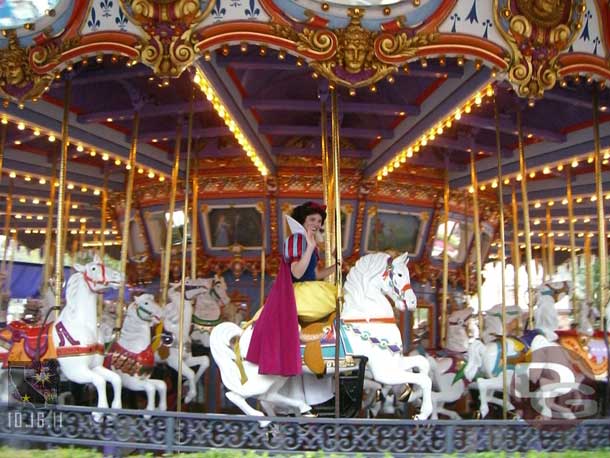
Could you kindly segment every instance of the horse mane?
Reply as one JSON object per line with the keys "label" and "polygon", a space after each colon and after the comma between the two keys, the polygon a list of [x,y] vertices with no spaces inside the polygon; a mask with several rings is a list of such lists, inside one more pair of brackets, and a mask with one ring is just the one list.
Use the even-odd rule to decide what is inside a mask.
{"label": "horse mane", "polygon": [[72,311],[73,306],[72,301],[68,299],[74,297],[77,292],[78,284],[78,280],[83,277],[83,272],[75,271],[69,278],[67,283],[65,296],[66,298],[66,303],[65,308]]}
{"label": "horse mane", "polygon": [[346,296],[361,297],[366,297],[373,279],[377,276],[381,275],[387,265],[387,259],[388,255],[384,253],[373,253],[364,256],[359,259],[349,272],[344,286],[345,290]]}

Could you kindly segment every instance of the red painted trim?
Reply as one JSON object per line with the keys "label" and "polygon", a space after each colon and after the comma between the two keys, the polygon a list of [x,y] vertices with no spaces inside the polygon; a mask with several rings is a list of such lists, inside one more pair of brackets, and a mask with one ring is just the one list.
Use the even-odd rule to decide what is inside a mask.
{"label": "red painted trim", "polygon": [[590,73],[604,78],[605,79],[610,79],[610,68],[608,68],[608,63],[601,57],[583,53],[570,53],[559,56],[558,61],[561,67],[559,71],[560,76],[565,76],[578,73]]}
{"label": "red painted trim", "polygon": [[415,105],[420,105],[438,89],[447,79],[445,78],[437,78],[419,95],[415,101]]}
{"label": "red painted trim", "polygon": [[424,25],[416,32],[420,33],[429,33],[437,31],[440,25],[454,9],[457,4],[457,0],[444,0],[443,2],[435,11],[426,21]]}
{"label": "red painted trim", "polygon": [[[565,128],[560,131],[561,133],[566,134],[580,130],[586,128],[593,126],[593,120],[582,121],[584,122],[571,125]],[[601,114],[599,118],[600,125],[610,121],[610,114]]]}

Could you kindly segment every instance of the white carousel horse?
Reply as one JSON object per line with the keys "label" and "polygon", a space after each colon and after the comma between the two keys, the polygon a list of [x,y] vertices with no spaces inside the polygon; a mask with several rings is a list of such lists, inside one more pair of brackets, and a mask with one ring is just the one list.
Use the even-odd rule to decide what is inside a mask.
{"label": "white carousel horse", "polygon": [[[122,280],[122,274],[105,266],[96,254],[93,261],[85,265],[74,264],[75,271],[68,280],[66,291],[66,304],[55,322],[49,324],[49,330],[42,333],[40,349],[37,345],[38,329],[31,327],[26,327],[17,323],[10,325],[6,331],[12,332],[12,340],[19,334],[21,338],[19,342],[14,341],[10,351],[3,351],[0,346],[0,356],[4,361],[11,360],[11,352],[19,343],[26,354],[34,352],[30,357],[34,360],[37,355],[43,358],[46,351],[51,349],[50,342],[54,346],[61,371],[70,380],[79,384],[92,383],[98,392],[98,408],[107,408],[106,381],[113,385],[114,397],[111,408],[121,408],[121,378],[116,374],[102,366],[99,355],[103,353],[103,346],[99,343],[97,325],[97,295],[109,288],[118,288]],[[1,401],[8,402],[8,393],[3,391],[0,396]],[[102,415],[94,413],[94,419],[99,420]],[[7,390],[7,384],[3,384],[2,389]]]}
{"label": "white carousel horse", "polygon": [[[189,334],[191,326],[193,312],[191,299],[201,292],[203,287],[185,291],[183,330],[184,335],[183,358],[180,364],[179,355],[180,298],[180,284],[174,284],[168,291],[169,303],[163,309],[162,314],[163,328],[173,336],[170,344],[160,346],[155,353],[155,361],[166,364],[177,371],[182,365],[182,376],[187,379],[188,391],[183,402],[189,403],[197,396],[197,383],[210,364],[209,356],[193,356],[191,352],[191,338]],[[188,280],[191,286],[197,285],[198,280]],[[196,372],[190,368],[199,366]]]}
{"label": "white carousel horse", "polygon": [[[363,256],[350,271],[345,284],[345,301],[341,315],[346,335],[354,355],[368,356],[368,368],[374,381],[388,386],[410,384],[419,385],[423,391],[421,411],[416,418],[425,419],[432,413],[431,390],[431,381],[428,375],[429,364],[423,356],[406,357],[402,356],[402,341],[400,331],[396,324],[391,304],[385,295],[392,297],[397,308],[413,310],[416,306],[416,297],[410,285],[409,271],[407,267],[408,257],[406,253],[394,259],[383,252]],[[260,400],[264,410],[269,414],[273,413],[273,407],[296,408],[301,413],[307,413],[311,408],[302,392],[296,397],[284,395],[282,390],[290,379],[296,387],[302,379],[259,374],[257,365],[241,359],[246,356],[252,333],[252,326],[243,330],[234,323],[221,323],[213,329],[210,340],[211,352],[220,370],[223,383],[227,389],[226,397],[248,415],[263,416],[263,412],[255,409],[246,402],[246,398],[253,397]],[[240,356],[239,360],[231,342],[239,337]],[[419,368],[419,373],[409,372],[414,367]],[[237,361],[247,378],[243,379]]]}
{"label": "white carousel horse", "polygon": [[[483,419],[489,412],[489,403],[503,406],[503,400],[494,396],[494,392],[503,390],[503,378],[501,362],[501,340],[484,343],[479,340],[474,340],[470,345],[467,352],[464,374],[467,380],[473,381],[476,377],[476,385],[479,391],[480,401],[480,414]],[[558,325],[558,316],[554,300],[550,293],[550,288],[545,285],[537,291],[537,305],[534,313],[535,333],[528,349],[519,338],[507,337],[507,356],[511,358],[516,357],[523,352],[539,350],[545,347],[558,345],[554,342],[559,338],[555,332]],[[511,381],[514,371],[510,366],[507,370],[507,379]],[[508,410],[514,410],[514,406],[508,402]]]}
{"label": "white carousel horse", "polygon": [[112,344],[108,351],[104,360],[104,365],[118,373],[124,387],[133,391],[145,391],[147,396],[147,410],[155,410],[155,397],[158,392],[160,401],[157,408],[163,411],[167,410],[166,396],[167,388],[164,381],[150,378],[154,363],[154,354],[151,346],[150,327],[159,322],[162,311],[161,307],[154,301],[154,297],[150,294],[142,294],[134,299],[126,311],[120,335],[117,341]]}

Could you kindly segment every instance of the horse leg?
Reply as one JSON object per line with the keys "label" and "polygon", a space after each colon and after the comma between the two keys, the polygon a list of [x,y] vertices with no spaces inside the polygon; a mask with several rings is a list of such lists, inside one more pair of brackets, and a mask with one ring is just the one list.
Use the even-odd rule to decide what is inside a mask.
{"label": "horse leg", "polygon": [[[251,407],[241,395],[233,391],[226,391],[225,396],[245,413],[252,416],[264,416],[264,413]],[[266,425],[270,422],[266,422],[265,427]]]}
{"label": "horse leg", "polygon": [[489,412],[489,406],[488,395],[490,388],[493,385],[490,383],[492,379],[488,379],[478,378],[477,381],[477,385],[479,389],[479,397],[480,405],[479,409],[480,413],[482,419],[486,417]]}
{"label": "horse leg", "polygon": [[124,387],[130,390],[135,391],[145,391],[147,396],[147,403],[146,410],[155,410],[155,395],[156,393],[154,384],[150,383],[148,379],[144,379],[133,376],[123,373],[121,373],[121,377]]}
{"label": "horse leg", "polygon": [[208,356],[201,356],[195,357],[191,355],[187,360],[187,364],[189,367],[200,366],[194,376],[194,382],[197,383],[204,373],[210,366],[210,360]]}
{"label": "horse leg", "polygon": [[296,400],[284,395],[278,392],[287,381],[284,377],[283,379],[276,381],[271,387],[268,392],[261,396],[261,400],[269,401],[274,404],[279,404],[285,406],[297,408],[301,414],[311,411],[311,407],[302,400]]}
{"label": "horse leg", "polygon": [[167,410],[167,387],[166,383],[162,380],[152,379],[148,379],[148,382],[153,385],[156,391],[159,395],[159,404],[157,408],[158,410],[165,411]]}
{"label": "horse leg", "polygon": [[114,409],[122,409],[122,401],[121,397],[122,389],[122,383],[121,378],[119,375],[103,366],[95,366],[92,370],[99,375],[112,384],[113,390],[114,395],[113,400],[111,407]]}
{"label": "horse leg", "polygon": [[8,370],[4,370],[0,369],[0,404],[7,404],[8,406],[9,400],[9,389]]}
{"label": "horse leg", "polygon": [[[59,360],[61,369],[67,379],[79,384],[91,383],[96,387],[98,398],[98,408],[108,408],[108,405],[106,389],[106,380],[99,374],[90,370],[86,364],[74,364],[74,363],[78,357],[71,357],[69,363],[65,362],[61,359]],[[100,421],[104,414],[97,412],[92,413],[93,418],[96,422]]]}

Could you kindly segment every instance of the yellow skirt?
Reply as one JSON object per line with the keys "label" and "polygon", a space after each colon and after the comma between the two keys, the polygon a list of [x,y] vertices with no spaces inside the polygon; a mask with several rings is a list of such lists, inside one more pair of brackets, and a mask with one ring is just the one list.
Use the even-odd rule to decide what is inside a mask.
{"label": "yellow skirt", "polygon": [[297,312],[300,319],[306,322],[310,322],[318,320],[326,316],[335,311],[337,294],[335,285],[324,281],[309,281],[305,282],[297,282],[293,284],[297,308]]}

